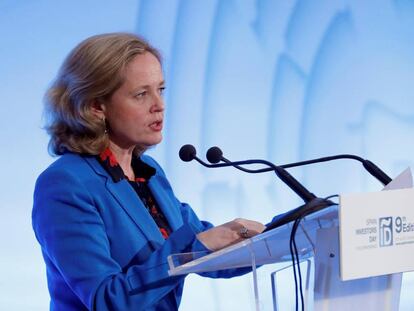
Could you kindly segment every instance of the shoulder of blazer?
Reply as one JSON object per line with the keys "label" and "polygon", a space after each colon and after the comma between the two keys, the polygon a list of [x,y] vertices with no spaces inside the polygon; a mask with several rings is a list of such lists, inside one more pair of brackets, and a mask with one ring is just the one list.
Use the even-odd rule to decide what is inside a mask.
{"label": "shoulder of blazer", "polygon": [[[38,180],[47,177],[59,175],[70,175],[75,176],[80,180],[88,179],[87,178],[97,174],[107,178],[110,176],[108,174],[102,166],[94,156],[90,156],[77,154],[73,153],[67,153],[62,155],[40,174]],[[96,174],[90,174],[94,172]]]}

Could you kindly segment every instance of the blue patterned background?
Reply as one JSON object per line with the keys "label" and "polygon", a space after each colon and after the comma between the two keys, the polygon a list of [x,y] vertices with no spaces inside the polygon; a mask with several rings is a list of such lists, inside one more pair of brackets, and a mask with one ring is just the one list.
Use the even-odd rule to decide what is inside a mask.
{"label": "blue patterned background", "polygon": [[[279,164],[339,153],[354,153],[372,160],[392,176],[414,163],[414,0],[329,1],[221,0],[196,0],[53,1],[49,0],[23,1],[0,0],[0,111],[2,118],[0,137],[3,141],[0,216],[0,305],[6,310],[46,310],[48,303],[44,266],[31,230],[30,217],[34,181],[39,173],[53,160],[46,153],[47,137],[41,128],[42,96],[65,56],[78,42],[93,34],[117,31],[129,31],[141,34],[162,51],[167,85],[166,99],[167,105],[165,141],[150,152],[164,167],[179,198],[191,204],[200,217],[218,224],[239,216],[266,222],[274,215],[297,206],[300,202],[293,193],[271,175],[251,176],[230,169],[208,170],[193,163],[182,163],[176,154],[182,144],[191,143],[198,148],[201,158],[210,146],[219,145],[229,159],[264,158]],[[251,276],[229,280],[210,280],[191,275],[187,282],[181,310],[240,310],[253,309],[252,299]],[[348,161],[340,161],[290,171],[319,196],[345,192],[375,191],[380,189],[380,184],[367,175],[358,164]],[[414,276],[405,274],[401,310],[409,310],[414,303],[409,293],[414,289]]]}

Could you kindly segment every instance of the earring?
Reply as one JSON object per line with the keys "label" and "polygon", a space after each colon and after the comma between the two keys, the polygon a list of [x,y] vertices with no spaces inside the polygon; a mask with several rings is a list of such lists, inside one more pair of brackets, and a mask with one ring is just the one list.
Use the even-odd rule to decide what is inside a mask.
{"label": "earring", "polygon": [[107,123],[105,117],[103,117],[102,120],[104,127],[104,134],[108,134],[108,130]]}

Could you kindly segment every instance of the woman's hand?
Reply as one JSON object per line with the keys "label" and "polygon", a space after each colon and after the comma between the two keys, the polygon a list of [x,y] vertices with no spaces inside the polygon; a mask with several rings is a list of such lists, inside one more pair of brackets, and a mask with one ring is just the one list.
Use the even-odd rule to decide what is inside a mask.
{"label": "woman's hand", "polygon": [[234,220],[200,233],[197,236],[198,240],[204,244],[209,250],[215,251],[236,243],[244,239],[252,237],[260,233],[265,229],[264,225],[258,222],[240,218]]}

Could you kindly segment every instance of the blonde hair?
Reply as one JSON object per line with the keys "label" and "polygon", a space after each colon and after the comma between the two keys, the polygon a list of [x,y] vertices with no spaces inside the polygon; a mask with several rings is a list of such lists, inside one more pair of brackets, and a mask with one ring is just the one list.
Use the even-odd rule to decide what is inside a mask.
{"label": "blonde hair", "polygon": [[71,51],[63,63],[55,80],[45,95],[45,109],[47,120],[46,129],[50,136],[49,147],[49,153],[56,155],[60,155],[68,151],[76,153],[95,155],[103,151],[109,144],[105,121],[97,118],[92,112],[91,107],[94,101],[109,99],[112,95],[123,83],[123,73],[126,66],[136,55],[147,52],[151,53],[161,62],[160,53],[146,41],[134,34],[126,33],[109,33],[93,36],[83,41]]}

